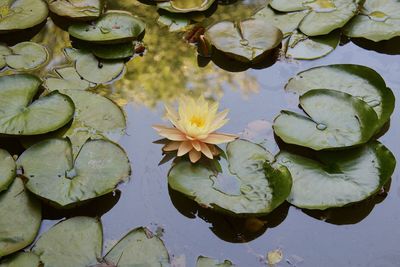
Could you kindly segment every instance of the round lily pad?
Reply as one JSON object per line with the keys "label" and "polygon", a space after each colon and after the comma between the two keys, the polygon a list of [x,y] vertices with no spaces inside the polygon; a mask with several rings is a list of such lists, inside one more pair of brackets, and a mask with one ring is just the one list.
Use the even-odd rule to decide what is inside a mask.
{"label": "round lily pad", "polygon": [[0,261],[0,267],[40,267],[40,262],[39,258],[36,254],[29,252],[21,252],[19,253],[18,253],[8,257],[2,261]]}
{"label": "round lily pad", "polygon": [[140,20],[136,18],[129,12],[117,11],[109,11],[103,15],[97,20],[95,22],[87,23],[80,23],[71,25],[68,30],[70,35],[80,40],[97,43],[107,44],[114,43],[112,44],[123,43],[134,40],[142,34],[145,28],[145,24]]}
{"label": "round lily pad", "polygon": [[0,5],[1,10],[0,15],[0,33],[2,33],[20,30],[27,29],[35,26],[43,22],[47,18],[48,14],[48,8],[46,3],[42,0],[14,0],[12,1],[8,0],[6,1],[2,1]]}
{"label": "round lily pad", "polygon": [[129,161],[123,149],[110,141],[102,140],[89,140],[84,144],[75,160],[73,157],[71,144],[69,140],[53,138],[43,141],[33,145],[23,153],[17,161],[17,165],[23,168],[24,174],[29,180],[26,185],[27,189],[56,206],[66,208],[97,197],[112,192],[119,183],[124,181],[130,175],[130,166]]}
{"label": "round lily pad", "polygon": [[348,94],[333,90],[321,89],[309,91],[300,97],[300,104],[306,115],[302,115],[291,111],[281,111],[281,114],[275,119],[273,127],[275,134],[281,138],[286,143],[298,145],[310,148],[316,150],[343,148],[363,144],[369,141],[376,132],[378,123],[378,119],[373,109],[363,101]]}
{"label": "round lily pad", "polygon": [[104,8],[105,2],[104,0],[47,0],[48,5],[50,10],[54,13],[60,16],[78,20],[93,20],[97,18],[101,15]]}
{"label": "round lily pad", "polygon": [[54,69],[55,75],[47,76],[44,80],[44,87],[49,91],[58,91],[67,89],[80,90],[86,90],[90,88],[90,83],[79,76],[79,75],[74,67],[64,67],[62,68]]}
{"label": "round lily pad", "polygon": [[91,52],[97,57],[103,59],[113,60],[116,59],[124,59],[129,58],[133,56],[135,52],[134,43],[130,42],[118,44],[110,45],[95,45],[91,47]]}
{"label": "round lily pad", "polygon": [[109,82],[115,79],[122,74],[125,68],[125,63],[121,60],[114,60],[110,61],[98,59],[94,55],[90,54],[86,54],[81,56],[76,60],[75,67],[78,74],[86,80],[93,83],[100,84]]}
{"label": "round lily pad", "polygon": [[29,245],[35,239],[41,223],[41,207],[40,202],[30,196],[24,188],[24,184],[20,178],[16,178],[8,190],[0,193],[0,254],[0,258],[13,253]]}
{"label": "round lily pad", "polygon": [[283,38],[282,32],[276,27],[260,19],[248,19],[250,20],[245,20],[235,23],[228,21],[219,22],[213,25],[206,31],[205,36],[208,41],[217,49],[229,56],[241,61],[248,62],[256,62],[272,50],[280,45]]}
{"label": "round lily pad", "polygon": [[273,156],[262,147],[245,140],[237,140],[227,145],[227,163],[222,161],[222,173],[209,166],[202,164],[192,164],[187,161],[182,161],[176,164],[170,171],[168,178],[169,186],[173,189],[193,199],[202,206],[236,215],[257,215],[268,214],[285,201],[290,192],[291,184],[290,172],[284,167],[269,164],[273,161]]}
{"label": "round lily pad", "polygon": [[214,4],[215,0],[172,0],[170,1],[169,1],[157,4],[158,7],[173,13],[180,13],[199,12],[208,10],[213,4]]}
{"label": "round lily pad", "polygon": [[0,77],[0,133],[10,135],[33,135],[42,134],[56,130],[67,124],[71,120],[74,113],[74,106],[70,98],[57,92],[53,92],[32,102],[33,98],[38,92],[39,87],[41,83],[40,79],[35,76],[27,74],[19,74]]}
{"label": "round lily pad", "polygon": [[7,189],[14,179],[16,174],[16,167],[15,162],[13,158],[6,150],[0,149],[0,192]]}
{"label": "round lily pad", "polygon": [[6,61],[5,56],[12,54],[12,50],[7,46],[4,44],[0,44],[0,70],[7,66],[7,65]]}
{"label": "round lily pad", "polygon": [[225,262],[220,262],[217,260],[210,258],[202,256],[199,256],[197,260],[196,267],[229,267],[234,266],[232,262],[228,260],[223,261]]}
{"label": "round lily pad", "polygon": [[74,217],[57,224],[40,236],[32,250],[35,254],[39,255],[40,259],[44,266],[61,267],[97,266],[98,261],[101,257],[102,245],[102,226],[100,221],[96,219],[88,217]]}
{"label": "round lily pad", "polygon": [[116,244],[107,254],[104,258],[106,263],[112,266],[158,266],[163,267],[170,266],[169,254],[164,244],[161,239],[155,236],[146,228],[138,228],[131,231]]}
{"label": "round lily pad", "polygon": [[49,55],[47,49],[43,46],[39,44],[32,42],[23,42],[11,47],[12,53],[9,55],[5,56],[5,61],[9,67],[20,71],[23,70],[32,70],[44,65],[48,61]]}
{"label": "round lily pad", "polygon": [[301,72],[291,79],[285,87],[287,91],[303,94],[310,90],[315,89],[323,88],[336,90],[350,94],[364,101],[373,108],[377,115],[379,120],[379,128],[387,122],[393,112],[395,104],[395,98],[392,91],[386,85],[382,77],[375,71],[367,67],[359,65],[342,64],[317,67]]}
{"label": "round lily pad", "polygon": [[396,165],[396,161],[392,153],[384,146],[378,142],[374,141],[361,147],[349,150],[332,152],[319,152],[316,156],[316,160],[287,152],[282,152],[278,155],[277,160],[280,164],[284,165],[290,170],[293,180],[293,186],[288,201],[297,207],[309,209],[325,209],[335,207],[341,207],[356,202],[362,201],[380,190],[385,183],[390,179]]}
{"label": "round lily pad", "polygon": [[328,34],[334,30],[343,27],[358,11],[358,0],[316,0],[312,1],[306,0],[272,0],[269,5],[274,9],[281,12],[289,12],[308,11],[308,13],[302,20],[299,26],[299,30],[303,33],[309,36],[315,36]]}
{"label": "round lily pad", "polygon": [[348,23],[344,29],[345,34],[350,37],[359,37],[368,39],[376,42],[391,39],[400,35],[400,2],[396,0],[366,0],[364,3],[360,13]]}

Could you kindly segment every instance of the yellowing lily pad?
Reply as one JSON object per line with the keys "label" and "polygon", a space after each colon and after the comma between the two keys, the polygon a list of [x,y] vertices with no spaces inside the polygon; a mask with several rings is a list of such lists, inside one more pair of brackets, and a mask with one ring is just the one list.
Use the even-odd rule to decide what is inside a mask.
{"label": "yellowing lily pad", "polygon": [[38,68],[43,65],[48,61],[49,55],[47,49],[43,46],[39,44],[32,42],[23,42],[11,47],[12,53],[5,56],[5,61],[9,67],[18,70],[33,70]]}
{"label": "yellowing lily pad", "polygon": [[343,30],[346,36],[358,38],[365,38],[376,42],[391,39],[400,35],[400,2],[396,0],[366,0],[360,13],[354,18],[350,22]]}
{"label": "yellowing lily pad", "polygon": [[38,92],[41,81],[35,76],[27,74],[19,74],[0,77],[0,133],[8,135],[34,135],[47,133],[59,129],[71,120],[74,112],[74,106],[70,98],[57,92],[53,92],[45,96],[33,101],[34,97]]}
{"label": "yellowing lily pad", "polygon": [[24,188],[24,184],[20,178],[16,178],[7,191],[0,192],[0,253],[0,258],[13,253],[29,245],[35,238],[39,230],[41,222],[41,206],[39,201],[33,198]]}
{"label": "yellowing lily pad", "polygon": [[273,127],[275,134],[281,138],[286,143],[307,147],[316,150],[345,148],[367,143],[376,132],[378,127],[378,118],[374,110],[365,102],[348,94],[334,90],[320,89],[316,89],[307,92],[300,97],[300,105],[306,114],[304,115],[289,111],[281,111],[281,114],[275,119]]}
{"label": "yellowing lily pad", "polygon": [[385,183],[390,179],[396,165],[396,161],[392,153],[384,146],[378,142],[374,141],[361,147],[349,150],[330,152],[319,152],[316,156],[316,160],[284,151],[278,155],[277,161],[288,168],[292,174],[293,182],[293,186],[288,201],[297,207],[309,209],[325,209],[335,207],[341,207],[356,202],[362,201],[380,190]]}
{"label": "yellowing lily pad", "polygon": [[71,25],[68,30],[71,36],[80,40],[96,43],[109,44],[123,43],[137,39],[142,34],[145,29],[145,24],[140,20],[128,12],[118,11],[109,11],[104,14],[96,21],[88,23],[79,23]]}
{"label": "yellowing lily pad", "polygon": [[216,170],[210,166],[199,164],[192,164],[187,161],[182,161],[173,166],[168,175],[168,183],[171,188],[181,193],[194,200],[202,206],[218,211],[226,212],[233,215],[260,215],[267,214],[283,203],[290,191],[291,185],[291,179],[290,174],[287,169],[279,165],[270,165],[274,159],[273,156],[262,147],[245,140],[238,140],[228,144],[226,149],[227,155],[227,162],[222,161],[222,172]]}
{"label": "yellowing lily pad", "polygon": [[40,267],[40,262],[39,258],[36,254],[29,252],[20,252],[18,253],[8,257],[0,262],[0,267]]}
{"label": "yellowing lily pad", "polygon": [[208,10],[213,4],[214,4],[215,0],[172,0],[157,4],[158,7],[162,9],[166,10],[172,13],[180,13],[199,12]]}
{"label": "yellowing lily pad", "polygon": [[59,68],[54,70],[55,74],[50,76],[46,77],[43,84],[45,88],[49,91],[57,91],[69,89],[76,90],[86,90],[90,88],[90,83],[79,76],[79,75],[74,67],[65,67]]}
{"label": "yellowing lily pad", "polygon": [[22,168],[24,172],[23,175],[29,179],[26,185],[28,190],[58,207],[69,207],[94,198],[104,195],[113,191],[117,185],[125,180],[130,174],[130,166],[128,158],[122,148],[109,141],[103,140],[89,140],[82,147],[76,159],[73,158],[71,143],[65,139],[47,139],[32,146],[21,155],[17,162],[18,166]]}
{"label": "yellowing lily pad", "polygon": [[251,19],[233,23],[235,22],[225,21],[219,22],[213,25],[206,31],[205,36],[208,41],[217,49],[229,56],[241,61],[248,62],[256,62],[259,60],[269,52],[280,45],[283,38],[282,32],[274,26],[267,23],[263,20],[259,19]]}
{"label": "yellowing lily pad", "polygon": [[0,2],[0,33],[4,33],[31,28],[43,22],[47,18],[48,14],[48,8],[46,3],[42,0],[14,0],[12,1],[8,0],[4,0]]}
{"label": "yellowing lily pad", "polygon": [[16,173],[16,167],[15,162],[13,158],[6,150],[0,149],[0,193],[8,188],[9,185],[11,184],[15,177]]}
{"label": "yellowing lily pad", "polygon": [[48,5],[50,10],[54,13],[60,16],[78,20],[93,20],[97,18],[101,15],[104,8],[105,2],[104,0],[47,0]]}

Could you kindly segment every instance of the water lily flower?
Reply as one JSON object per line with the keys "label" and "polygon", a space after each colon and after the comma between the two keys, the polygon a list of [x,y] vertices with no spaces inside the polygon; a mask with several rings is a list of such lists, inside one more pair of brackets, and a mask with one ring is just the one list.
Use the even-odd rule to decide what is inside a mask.
{"label": "water lily flower", "polygon": [[195,163],[201,158],[202,154],[211,159],[220,153],[216,145],[233,141],[238,136],[224,133],[217,133],[216,131],[228,122],[227,115],[229,111],[227,110],[218,113],[219,103],[210,103],[202,96],[197,99],[190,97],[182,97],[179,101],[178,111],[168,105],[165,105],[167,117],[173,125],[173,127],[168,127],[161,125],[154,125],[153,128],[162,136],[171,141],[163,147],[163,151],[168,152],[177,150],[177,156],[182,156],[188,154],[191,162]]}

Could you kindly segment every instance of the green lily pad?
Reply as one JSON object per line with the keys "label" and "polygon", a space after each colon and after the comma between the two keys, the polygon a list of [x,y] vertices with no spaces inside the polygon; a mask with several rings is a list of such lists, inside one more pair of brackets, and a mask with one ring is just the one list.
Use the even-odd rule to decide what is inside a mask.
{"label": "green lily pad", "polygon": [[354,16],[355,16],[358,10],[358,0],[316,0],[312,1],[306,0],[272,0],[270,4],[273,9],[282,12],[295,12],[307,10],[308,14],[304,17],[300,23],[299,28],[300,31],[308,36],[315,36],[328,34],[334,30],[342,27]]}
{"label": "green lily pad", "polygon": [[22,181],[20,178],[16,178],[8,190],[0,193],[0,258],[13,253],[29,245],[35,238],[39,230],[41,222],[41,207],[40,202],[30,196],[25,189]]}
{"label": "green lily pad", "polygon": [[283,38],[282,32],[276,27],[267,23],[263,20],[259,19],[249,19],[236,23],[225,21],[219,22],[213,25],[206,31],[205,36],[208,41],[217,49],[238,60],[246,62],[256,62],[272,50],[280,45]]}
{"label": "green lily pad", "polygon": [[160,3],[157,4],[158,7],[172,13],[181,13],[198,12],[205,11],[207,10],[214,4],[215,0],[171,0],[171,1]]}
{"label": "green lily pad", "polygon": [[385,183],[390,179],[396,165],[396,161],[392,153],[384,146],[378,142],[374,141],[361,147],[350,150],[331,152],[319,152],[316,156],[318,160],[315,160],[287,152],[282,152],[278,155],[277,160],[280,164],[284,165],[290,170],[293,180],[293,186],[288,201],[297,207],[309,209],[325,209],[335,207],[341,207],[356,202],[362,201],[380,190]]}
{"label": "green lily pad", "polygon": [[240,140],[227,144],[227,160],[229,167],[223,161],[221,174],[214,169],[206,165],[196,164],[192,164],[187,161],[182,161],[173,166],[168,176],[169,186],[176,191],[180,192],[193,199],[201,205],[218,211],[227,212],[233,215],[257,215],[268,214],[285,201],[290,192],[291,184],[290,174],[286,168],[282,166],[276,166],[269,163],[273,161],[273,156],[262,147],[248,141]]}
{"label": "green lily pad", "polygon": [[49,53],[45,47],[39,44],[32,42],[23,42],[11,47],[12,53],[9,55],[5,56],[5,61],[9,67],[18,70],[33,70],[38,68],[44,65],[48,61],[49,57]]}
{"label": "green lily pad", "polygon": [[287,91],[303,94],[310,90],[322,88],[332,89],[350,94],[364,101],[373,108],[377,115],[379,120],[378,124],[379,128],[387,122],[393,112],[395,104],[395,98],[392,91],[386,85],[382,77],[375,71],[367,67],[359,65],[342,64],[317,67],[301,72],[291,79],[285,87]]}
{"label": "green lily pad", "polygon": [[140,266],[158,266],[163,267],[170,266],[169,261],[169,254],[161,239],[153,235],[150,231],[145,228],[138,228],[131,231],[116,244],[107,254],[104,258],[108,265],[121,267]]}
{"label": "green lily pad", "polygon": [[123,43],[137,39],[138,36],[142,34],[145,29],[145,24],[140,20],[136,18],[129,12],[117,11],[109,11],[94,22],[88,23],[80,23],[71,25],[68,30],[70,35],[80,40],[85,41],[104,44],[110,44]]}
{"label": "green lily pad", "polygon": [[90,88],[90,83],[79,76],[79,75],[74,67],[65,67],[59,68],[54,70],[55,74],[45,78],[43,86],[49,91],[59,91],[67,89],[80,90],[86,90]]}
{"label": "green lily pad", "polygon": [[360,38],[358,37],[365,38],[376,42],[385,40],[389,40],[400,35],[400,2],[396,0],[366,0],[364,3],[360,13],[348,23],[344,29],[345,36]]}
{"label": "green lily pad", "polygon": [[199,256],[197,260],[196,267],[229,267],[234,266],[232,262],[228,260],[223,261],[225,262],[220,262],[217,260],[210,258],[202,256]]}
{"label": "green lily pad", "polygon": [[40,267],[40,262],[39,258],[36,254],[29,252],[20,252],[9,257],[0,262],[0,267]]}
{"label": "green lily pad", "polygon": [[5,56],[12,54],[12,50],[7,46],[4,44],[0,44],[0,70],[7,66],[7,65],[6,61]]}
{"label": "green lily pad", "polygon": [[75,160],[72,153],[72,145],[68,140],[55,138],[43,141],[33,145],[23,153],[17,161],[17,165],[23,169],[25,178],[26,176],[29,180],[26,185],[27,189],[56,206],[68,208],[74,204],[89,200],[106,194],[112,192],[119,183],[124,181],[130,174],[130,166],[129,161],[123,149],[111,142],[106,140],[89,140],[82,147]]}
{"label": "green lily pad", "polygon": [[308,60],[315,59],[325,56],[333,51],[339,45],[340,39],[340,32],[334,32],[327,35],[313,37],[309,37],[301,33],[296,33],[292,34],[288,42],[286,53],[286,56],[291,58],[298,59]]}
{"label": "green lily pad", "polygon": [[335,149],[355,146],[368,142],[377,131],[378,119],[374,110],[365,102],[346,93],[333,90],[321,89],[316,89],[307,92],[300,97],[300,104],[306,115],[301,115],[297,113],[289,111],[281,111],[281,114],[275,119],[273,127],[275,134],[281,138],[286,143],[308,147],[315,150],[331,149]]}
{"label": "green lily pad", "polygon": [[105,5],[105,0],[47,0],[48,5],[50,10],[54,13],[60,16],[78,20],[93,20],[97,18],[101,15]]}
{"label": "green lily pad", "polygon": [[92,45],[91,48],[91,52],[97,57],[101,59],[111,60],[124,59],[129,58],[133,56],[135,52],[135,44],[131,42],[126,43],[110,45]]}
{"label": "green lily pad", "polygon": [[0,33],[4,33],[31,28],[43,22],[47,18],[48,14],[48,8],[46,3],[42,0],[3,0],[0,4]]}
{"label": "green lily pad", "polygon": [[96,219],[88,217],[74,217],[61,222],[52,227],[51,229],[40,236],[32,250],[35,254],[39,255],[40,259],[44,266],[59,267],[71,267],[96,266],[96,265],[101,257],[102,245],[102,226],[100,221]]}
{"label": "green lily pad", "polygon": [[57,92],[53,92],[32,102],[33,97],[37,94],[41,81],[35,76],[27,74],[19,74],[0,77],[0,133],[10,135],[34,135],[47,133],[59,129],[71,120],[74,112],[74,106],[70,98]]}
{"label": "green lily pad", "polygon": [[15,162],[13,158],[6,150],[0,149],[0,192],[6,190],[10,184],[11,184],[15,177],[16,173],[16,167]]}

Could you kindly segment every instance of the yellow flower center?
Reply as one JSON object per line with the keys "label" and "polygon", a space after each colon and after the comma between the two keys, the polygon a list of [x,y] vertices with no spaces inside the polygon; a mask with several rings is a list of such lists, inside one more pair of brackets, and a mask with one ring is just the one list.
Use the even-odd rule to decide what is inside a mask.
{"label": "yellow flower center", "polygon": [[191,125],[196,126],[198,128],[203,128],[205,125],[205,119],[201,117],[197,116],[192,116],[190,119],[190,121]]}

